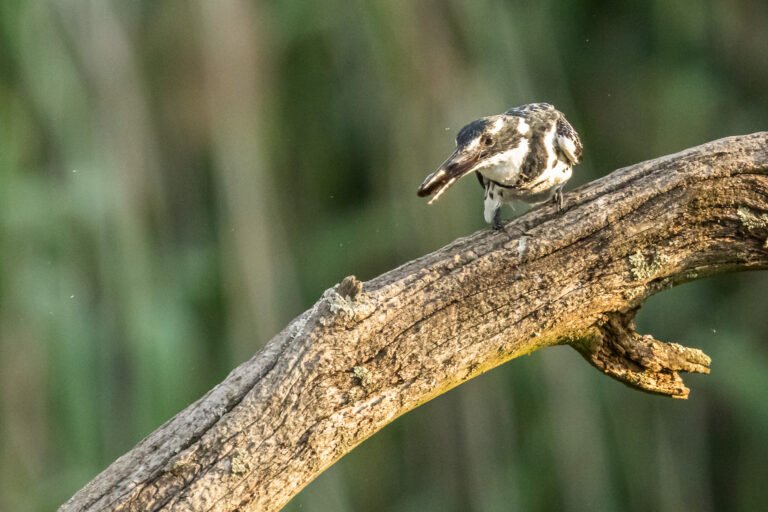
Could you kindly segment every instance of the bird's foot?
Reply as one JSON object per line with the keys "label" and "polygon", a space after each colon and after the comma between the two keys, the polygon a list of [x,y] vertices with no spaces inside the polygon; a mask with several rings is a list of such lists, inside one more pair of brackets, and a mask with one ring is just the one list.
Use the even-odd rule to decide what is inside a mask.
{"label": "bird's foot", "polygon": [[[493,221],[492,219],[491,228],[496,231],[504,229],[501,217],[501,207],[494,212]],[[531,237],[534,235],[532,233],[522,228],[512,225],[514,226],[510,226],[513,230],[517,231],[521,237]]]}
{"label": "bird's foot", "polygon": [[530,238],[534,237],[534,234],[531,232],[517,226],[512,226],[512,229],[516,230],[519,234],[521,237],[525,237]]}
{"label": "bird's foot", "polygon": [[553,198],[553,202],[555,203],[557,211],[560,212],[563,210],[563,196],[562,189],[557,188],[559,189],[556,189]]}
{"label": "bird's foot", "polygon": [[[533,233],[517,226],[511,226],[511,229],[515,230],[521,237],[531,238],[535,235]],[[498,231],[504,229],[504,226],[500,223],[493,223],[491,226],[493,230]]]}
{"label": "bird's foot", "polygon": [[493,230],[498,230],[496,231],[503,229],[503,226],[501,218],[501,208],[497,208],[494,213],[492,222],[491,226]]}

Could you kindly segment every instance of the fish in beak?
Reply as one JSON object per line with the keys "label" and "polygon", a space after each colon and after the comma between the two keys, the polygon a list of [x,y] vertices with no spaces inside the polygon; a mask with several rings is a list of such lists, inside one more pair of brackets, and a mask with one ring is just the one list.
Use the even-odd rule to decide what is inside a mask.
{"label": "fish in beak", "polygon": [[449,188],[458,180],[473,171],[479,159],[479,151],[473,150],[468,150],[468,148],[457,148],[445,162],[434,172],[427,177],[419,187],[417,191],[418,196],[423,197],[434,195],[428,204],[432,204],[435,201]]}

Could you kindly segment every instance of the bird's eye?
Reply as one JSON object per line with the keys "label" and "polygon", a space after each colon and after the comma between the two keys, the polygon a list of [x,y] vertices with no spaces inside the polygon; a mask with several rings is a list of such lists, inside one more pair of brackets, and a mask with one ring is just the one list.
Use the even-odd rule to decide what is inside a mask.
{"label": "bird's eye", "polygon": [[491,146],[494,144],[494,140],[491,136],[487,135],[485,136],[484,136],[482,140],[482,144],[486,146]]}

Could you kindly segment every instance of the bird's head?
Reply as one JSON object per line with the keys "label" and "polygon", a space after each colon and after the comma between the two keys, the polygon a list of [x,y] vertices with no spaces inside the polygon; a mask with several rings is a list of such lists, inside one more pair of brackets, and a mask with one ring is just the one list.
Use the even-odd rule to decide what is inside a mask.
{"label": "bird's head", "polygon": [[441,166],[426,178],[417,190],[418,195],[423,197],[433,195],[430,204],[439,198],[439,196],[459,179],[468,174],[488,166],[501,164],[525,143],[530,132],[530,127],[524,117],[504,113],[479,119],[464,126],[457,134],[455,150]]}

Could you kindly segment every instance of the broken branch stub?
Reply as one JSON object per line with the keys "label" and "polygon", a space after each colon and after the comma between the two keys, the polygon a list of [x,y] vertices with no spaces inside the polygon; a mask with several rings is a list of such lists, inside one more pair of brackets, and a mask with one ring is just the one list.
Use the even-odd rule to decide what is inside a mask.
{"label": "broken branch stub", "polygon": [[768,268],[768,133],[722,139],[676,154],[626,167],[566,195],[562,213],[550,205],[529,212],[499,231],[483,230],[364,283],[350,277],[325,292],[321,299],[212,390],[146,438],[63,504],[62,510],[278,510],[327,467],[397,417],[473,377],[515,357],[551,345],[570,344],[602,372],[639,389],[684,399],[688,394],[679,372],[708,372],[709,358],[700,351],[637,334],[632,323],[635,312],[650,295],[675,285],[717,273]]}
{"label": "broken branch stub", "polygon": [[608,313],[603,321],[596,327],[593,335],[573,345],[591,364],[604,373],[630,386],[647,392],[685,399],[690,391],[684,384],[678,372],[697,373],[709,373],[710,358],[700,350],[657,340],[649,335],[640,335],[635,330],[633,321],[636,310],[623,313]]}

